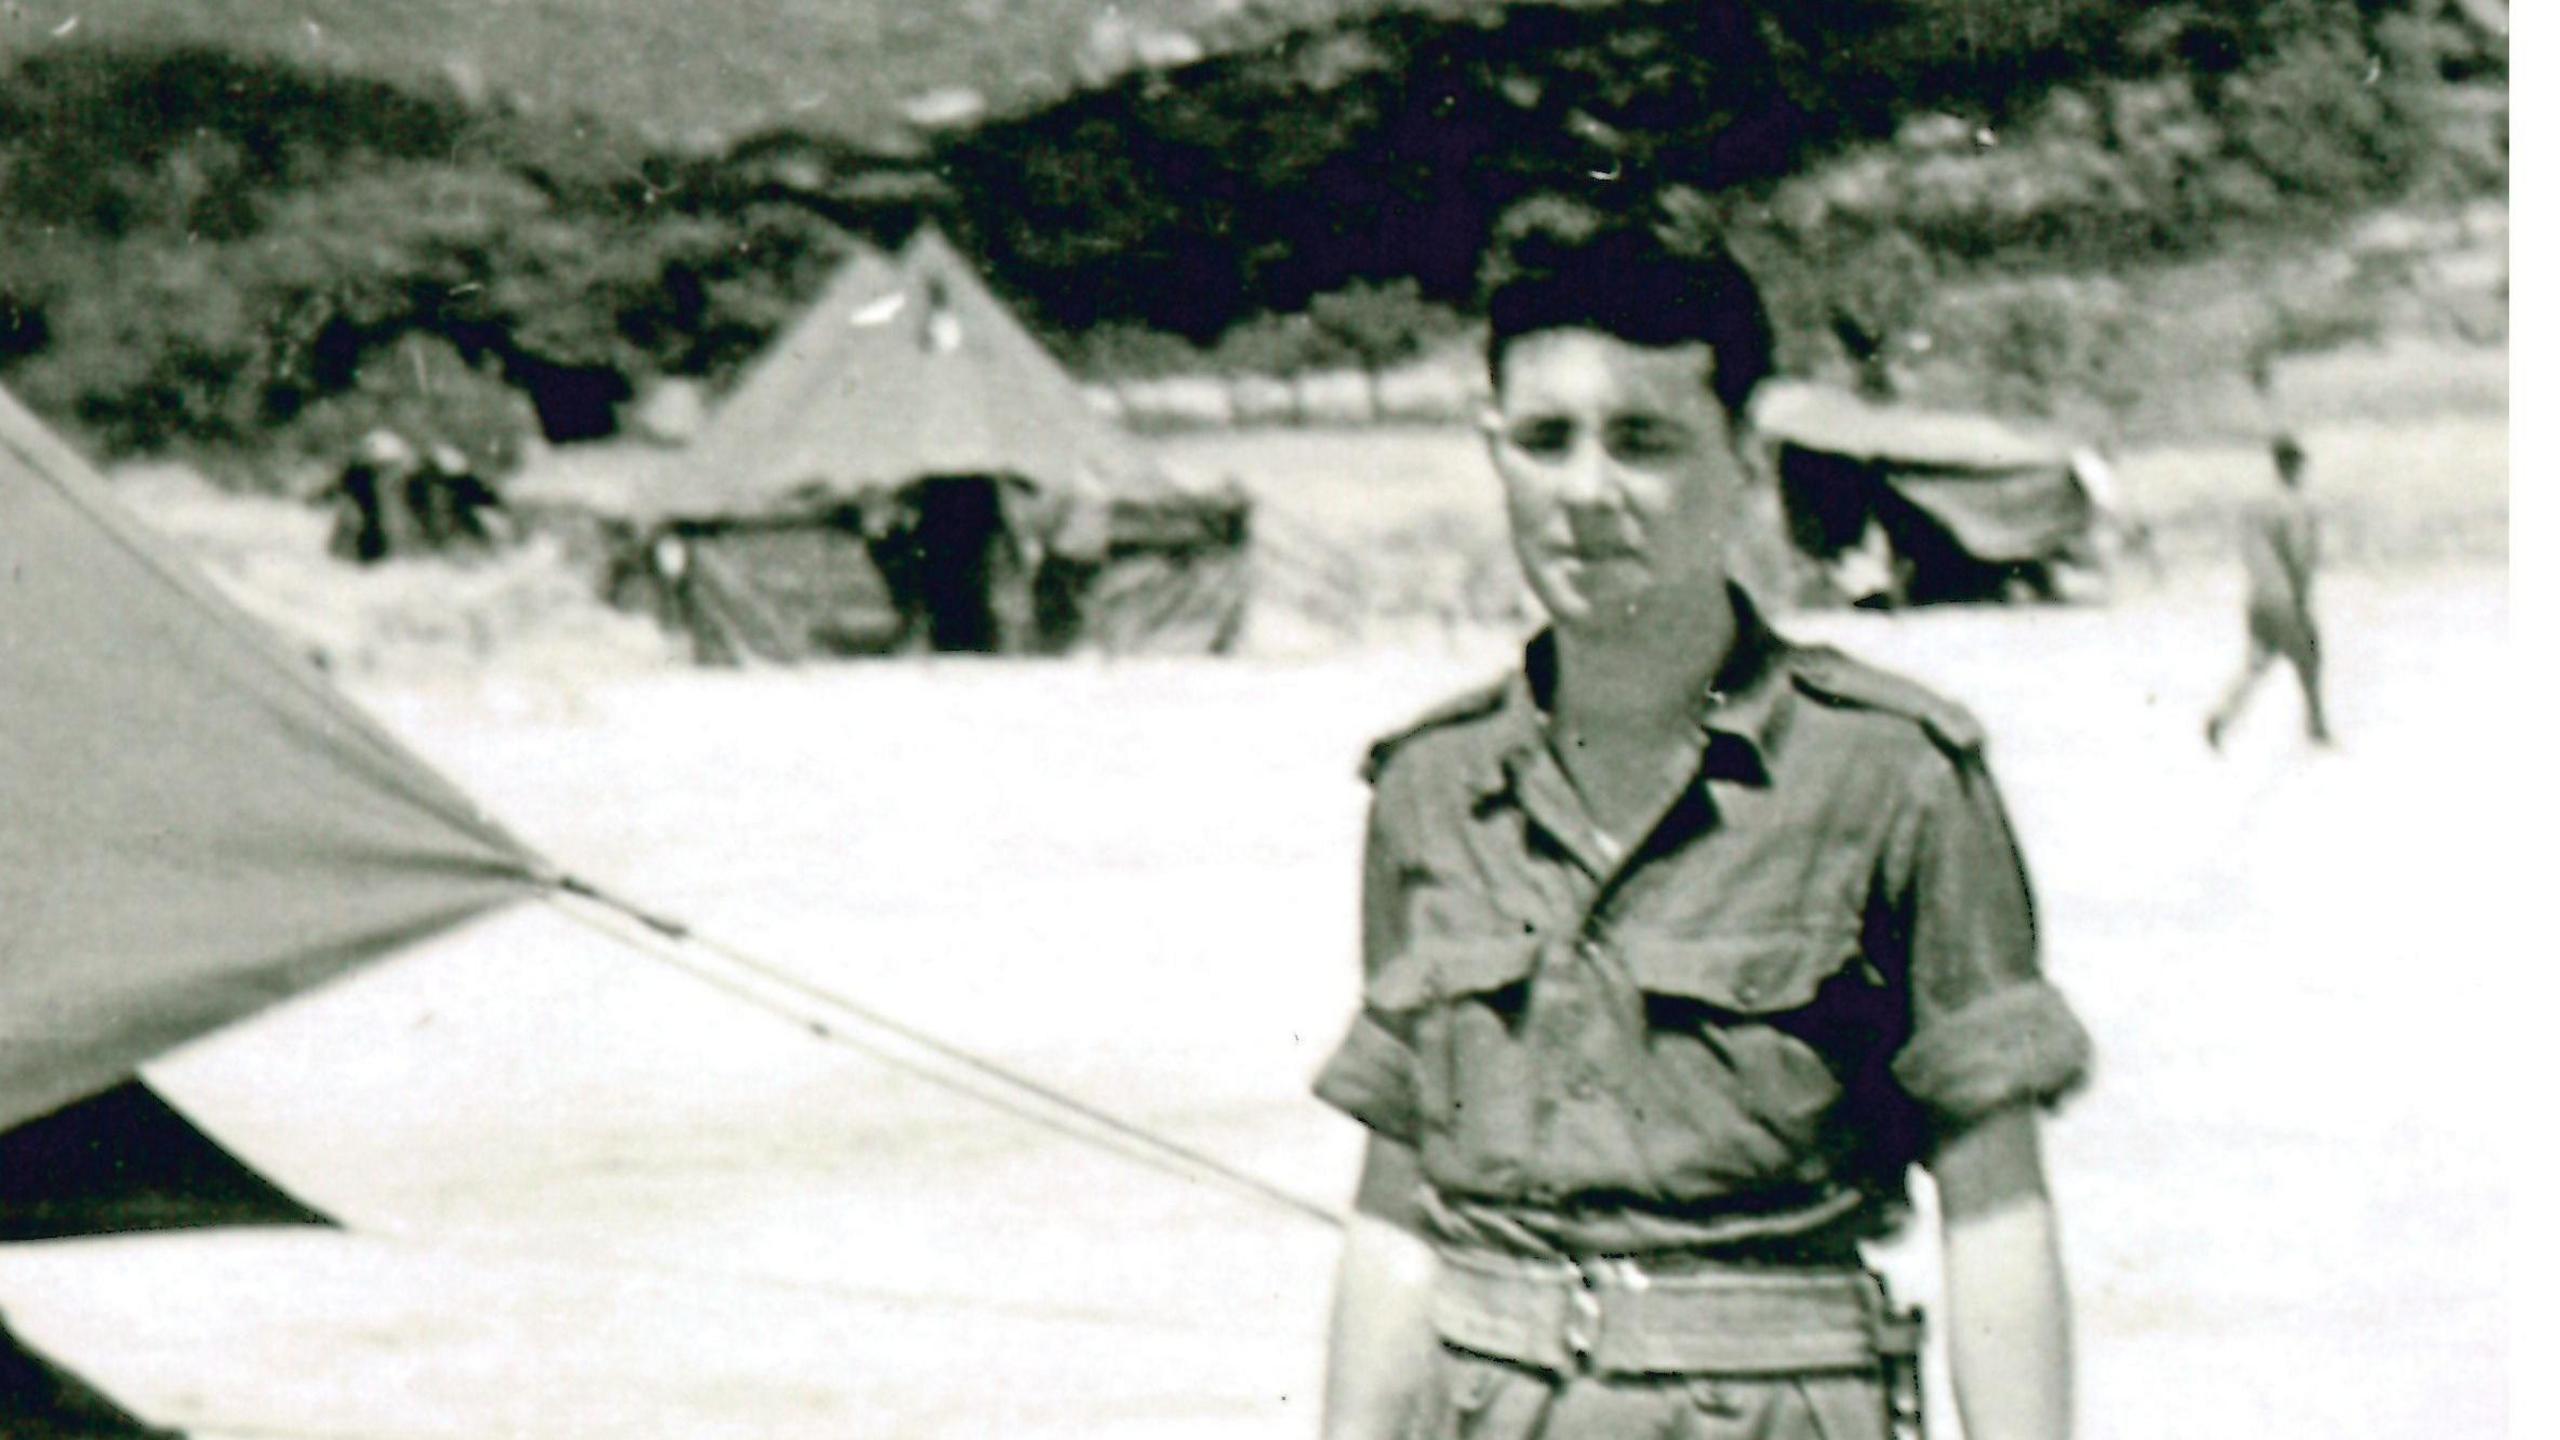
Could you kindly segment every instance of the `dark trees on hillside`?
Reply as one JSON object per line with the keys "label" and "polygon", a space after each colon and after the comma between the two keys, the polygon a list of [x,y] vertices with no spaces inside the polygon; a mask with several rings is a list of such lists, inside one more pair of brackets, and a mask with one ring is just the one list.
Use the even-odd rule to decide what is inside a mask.
{"label": "dark trees on hillside", "polygon": [[[660,374],[726,379],[795,312],[863,231],[889,240],[934,210],[1051,339],[1096,368],[1386,366],[1465,323],[1482,241],[1506,205],[1539,188],[1698,185],[1743,230],[1797,342],[1848,332],[1881,356],[1922,290],[1954,272],[2091,266],[2211,249],[2247,225],[2281,235],[2400,192],[2447,158],[2432,118],[2442,75],[2502,73],[2502,49],[2417,0],[1634,0],[1488,4],[1470,9],[1399,10],[1111,87],[944,142],[937,154],[869,155],[817,136],[763,135],[717,157],[659,153],[610,125],[477,108],[456,96],[204,51],[50,50],[18,59],[0,90],[0,379],[109,451],[329,449],[369,414],[451,431],[572,438],[610,426],[621,399]],[[2503,185],[2503,137],[2454,157],[2480,185]]]}

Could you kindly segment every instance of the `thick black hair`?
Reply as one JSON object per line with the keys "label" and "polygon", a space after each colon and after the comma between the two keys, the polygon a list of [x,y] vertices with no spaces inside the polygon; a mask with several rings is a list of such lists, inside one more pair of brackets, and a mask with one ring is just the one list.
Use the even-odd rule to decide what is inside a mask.
{"label": "thick black hair", "polygon": [[1508,345],[1531,332],[1571,328],[1593,330],[1637,345],[1667,347],[1703,341],[1713,354],[1712,389],[1730,417],[1743,416],[1752,394],[1773,370],[1773,332],[1759,288],[1713,230],[1682,211],[1678,191],[1605,205],[1575,196],[1548,193],[1522,201],[1498,222],[1483,264],[1489,366],[1498,387]]}

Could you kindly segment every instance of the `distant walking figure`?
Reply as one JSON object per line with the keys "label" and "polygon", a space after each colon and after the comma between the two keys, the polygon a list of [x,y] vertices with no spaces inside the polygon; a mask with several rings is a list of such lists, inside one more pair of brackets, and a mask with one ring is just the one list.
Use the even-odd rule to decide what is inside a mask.
{"label": "distant walking figure", "polygon": [[2321,695],[2318,632],[2311,614],[2311,585],[2319,557],[2318,521],[2301,490],[2307,455],[2292,435],[2278,436],[2270,449],[2279,480],[2279,490],[2249,505],[2242,519],[2242,552],[2248,579],[2247,617],[2248,647],[2245,664],[2205,723],[2206,741],[2215,749],[2271,663],[2279,656],[2290,662],[2303,692],[2308,736],[2318,745],[2332,742]]}

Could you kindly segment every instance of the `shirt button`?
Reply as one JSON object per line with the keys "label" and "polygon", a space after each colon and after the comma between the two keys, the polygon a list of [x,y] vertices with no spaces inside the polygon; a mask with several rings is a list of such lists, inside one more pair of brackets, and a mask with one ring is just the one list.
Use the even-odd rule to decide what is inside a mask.
{"label": "shirt button", "polygon": [[1576,942],[1575,952],[1586,961],[1596,960],[1606,953],[1607,946],[1597,937],[1585,936]]}

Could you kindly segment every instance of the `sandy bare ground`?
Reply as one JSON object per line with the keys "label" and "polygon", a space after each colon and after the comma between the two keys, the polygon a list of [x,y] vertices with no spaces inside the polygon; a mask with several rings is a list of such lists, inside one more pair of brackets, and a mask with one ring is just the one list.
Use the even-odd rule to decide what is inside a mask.
{"label": "sandy bare ground", "polygon": [[[166,1062],[154,1078],[263,1168],[352,1223],[353,1234],[246,1232],[0,1250],[0,1309],[141,1411],[215,1436],[530,1437],[881,1435],[1310,1435],[1331,1235],[1301,1217],[1073,1143],[707,988],[546,905],[509,913]],[[2516,745],[2503,567],[2478,562],[2341,575],[2325,594],[2342,750],[2308,751],[2279,680],[2218,759],[2195,730],[2239,648],[2229,578],[2132,593],[2110,608],[1815,617],[1800,625],[1939,683],[1980,710],[2038,879],[2053,968],[2101,1039],[2103,1072],[2052,1128],[2050,1155],[2078,1297],[2085,1434],[2497,1435],[2505,1419],[2503,986],[2523,964],[2503,770]],[[632,670],[574,686],[525,668],[367,692],[394,725],[556,858],[761,954],[1326,1202],[1346,1196],[1357,1138],[1303,1093],[1353,1000],[1354,761],[1365,736],[1502,661],[1506,639],[1468,632],[1428,646],[1300,661],[881,665],[750,676]],[[1925,1296],[1929,1247],[1907,1243],[1885,1260]]]}

